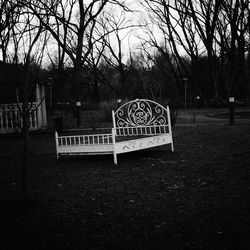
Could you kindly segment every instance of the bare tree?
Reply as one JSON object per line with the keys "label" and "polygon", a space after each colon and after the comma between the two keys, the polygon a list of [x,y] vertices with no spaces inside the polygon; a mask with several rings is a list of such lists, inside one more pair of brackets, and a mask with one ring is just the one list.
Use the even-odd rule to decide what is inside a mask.
{"label": "bare tree", "polygon": [[[248,31],[249,13],[250,5],[249,1],[239,1],[241,0],[232,1],[226,0],[228,1],[223,1],[220,18],[220,22],[218,25],[218,31],[220,35],[219,43],[223,52],[221,54],[221,58],[224,63],[224,68],[226,65],[226,73],[227,75],[226,80],[227,84],[228,94],[233,96],[241,94],[248,100],[250,95],[248,86],[249,84],[249,80],[247,76],[247,69],[246,54],[249,49],[249,35]],[[241,93],[237,92],[241,91]]]}
{"label": "bare tree", "polygon": [[19,9],[15,9],[18,18],[15,25],[11,26],[10,35],[12,38],[11,43],[8,44],[8,53],[9,62],[16,65],[17,82],[16,91],[16,95],[19,112],[21,115],[21,123],[19,124],[22,130],[23,144],[22,180],[22,189],[23,199],[26,203],[30,198],[27,175],[29,159],[29,133],[31,109],[32,105],[30,103],[31,98],[35,91],[35,86],[37,83],[37,75],[43,59],[45,45],[47,40],[47,37],[41,24],[31,12],[23,5],[19,5]]}
{"label": "bare tree", "polygon": [[134,53],[133,58],[133,63],[132,67],[136,69],[137,74],[139,75],[139,80],[138,78],[137,85],[138,91],[142,97],[157,100],[163,99],[164,90],[166,86],[170,84],[169,80],[172,75],[170,77],[168,66],[165,60],[162,60],[164,57],[160,51],[155,51],[154,54],[148,52],[145,44],[142,44],[141,49],[138,53]]}
{"label": "bare tree", "polygon": [[118,4],[125,8],[123,2],[112,0],[98,0],[90,1],[87,3],[81,0],[65,0],[64,2],[51,0],[46,2],[42,1],[30,0],[28,3],[29,7],[38,18],[42,24],[51,34],[56,41],[63,52],[65,52],[72,62],[74,69],[72,77],[72,82],[74,86],[74,99],[81,99],[81,92],[79,87],[81,83],[81,72],[93,48],[93,43],[92,36],[97,23],[97,18],[104,9],[107,4]]}
{"label": "bare tree", "polygon": [[19,6],[16,1],[0,0],[0,46],[2,58],[2,61],[6,63],[8,61],[7,54],[7,49],[10,42],[11,36],[11,31],[13,27],[18,21],[19,16],[19,12],[18,10]]}
{"label": "bare tree", "polygon": [[118,79],[119,96],[124,98],[125,91],[125,87],[126,80],[130,71],[128,66],[127,61],[131,59],[131,51],[129,41],[129,37],[133,30],[134,29],[139,27],[139,25],[135,25],[128,17],[126,11],[117,10],[117,8],[112,8],[103,13],[103,14],[99,20],[99,24],[97,32],[97,37],[101,37],[98,40],[101,46],[105,48],[102,52],[102,56],[109,66],[115,69],[116,73],[116,77],[114,77]]}
{"label": "bare tree", "polygon": [[[150,28],[146,31],[148,35],[147,43],[163,52],[169,50],[176,60],[176,64],[180,66],[191,78],[192,88],[198,95],[206,94],[202,91],[204,83],[199,83],[199,76],[201,71],[199,63],[201,57],[207,56],[207,66],[208,85],[213,87],[212,99],[219,99],[222,94],[233,94],[238,87],[240,87],[239,82],[248,82],[245,76],[245,80],[239,80],[239,76],[246,75],[245,58],[247,47],[249,5],[249,1],[240,0],[234,1],[229,1],[211,0],[207,1],[197,0],[180,0],[169,1],[156,0],[148,1],[141,1],[151,14],[151,21],[157,29],[163,38],[160,43],[158,38]],[[189,73],[189,67],[180,53],[181,49],[190,59],[191,65]],[[225,68],[225,63],[228,63],[228,69]],[[169,60],[168,55],[165,60]],[[234,66],[240,65],[239,68]]]}
{"label": "bare tree", "polygon": [[[183,77],[189,77],[189,85],[196,82],[197,74],[196,70],[198,65],[198,57],[205,51],[201,46],[201,40],[193,22],[192,17],[188,11],[186,1],[158,1],[143,1],[142,3],[150,14],[151,25],[149,22],[148,27],[145,31],[147,35],[146,38],[140,38],[144,41],[142,45],[146,53],[148,46],[156,49],[161,55],[165,57],[166,63],[157,66],[168,72],[168,73],[174,81],[180,93],[184,93]],[[194,89],[194,87],[199,95],[203,95],[199,85],[191,87]],[[152,61],[155,57],[150,56],[150,50],[147,55]],[[159,39],[160,36],[163,39]]]}

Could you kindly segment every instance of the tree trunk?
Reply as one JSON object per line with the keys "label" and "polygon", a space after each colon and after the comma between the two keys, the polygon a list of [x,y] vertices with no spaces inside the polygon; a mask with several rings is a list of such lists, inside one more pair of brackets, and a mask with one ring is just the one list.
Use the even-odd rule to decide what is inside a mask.
{"label": "tree trunk", "polygon": [[94,94],[94,102],[97,104],[99,104],[100,100],[100,96],[99,91],[98,82],[95,82],[94,85],[94,92],[93,90]]}
{"label": "tree trunk", "polygon": [[22,132],[23,140],[23,150],[22,169],[22,198],[24,203],[26,203],[30,200],[30,196],[28,186],[28,173],[29,153],[29,116],[28,103],[25,101],[23,104],[23,128]]}

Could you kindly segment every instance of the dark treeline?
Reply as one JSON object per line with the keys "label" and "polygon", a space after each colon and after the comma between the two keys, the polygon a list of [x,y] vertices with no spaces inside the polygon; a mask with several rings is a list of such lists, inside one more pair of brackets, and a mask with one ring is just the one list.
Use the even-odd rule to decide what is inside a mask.
{"label": "dark treeline", "polygon": [[[132,9],[125,1],[107,0],[103,1],[97,0],[86,3],[80,0],[74,1],[67,0],[61,1],[14,0],[10,1],[1,0],[0,38],[1,58],[3,64],[11,64],[23,69],[21,79],[18,73],[8,76],[5,70],[1,70],[1,102],[5,102],[8,95],[4,94],[9,88],[13,94],[10,99],[16,98],[16,93],[20,96],[31,93],[30,89],[34,89],[34,78],[38,83],[52,84],[53,94],[53,102],[97,102],[104,100],[142,97],[154,99],[169,100],[176,105],[183,105],[185,98],[188,107],[195,106],[198,95],[203,106],[218,103],[227,103],[228,97],[233,96],[239,101],[249,103],[250,95],[250,72],[249,68],[250,34],[249,1],[245,0],[225,1],[214,0],[204,1],[198,0],[138,1],[138,9]],[[28,75],[34,74],[34,64],[36,68],[37,77]],[[132,36],[136,43],[132,43],[127,36]],[[138,10],[143,14],[144,18],[139,17]],[[14,90],[18,79],[18,91]],[[138,16],[135,20],[131,16]],[[24,83],[20,85],[20,78]],[[23,100],[31,98],[26,96]],[[16,75],[16,79],[10,80]]]}
{"label": "dark treeline", "polygon": [[[249,81],[249,63],[250,41],[249,37],[250,29],[250,5],[249,1],[237,0],[233,1],[227,0],[223,1],[217,0],[206,1],[200,0],[174,0],[160,1],[162,0],[148,1],[143,1],[145,7],[151,14],[151,22],[159,28],[162,39],[160,42],[156,39],[155,32],[149,29],[147,31],[148,37],[144,44],[149,44],[157,48],[164,57],[169,69],[176,81],[179,91],[183,95],[183,91],[185,87],[182,81],[183,78],[188,78],[188,87],[191,94],[192,101],[195,95],[199,95],[204,105],[214,102],[227,102],[229,96],[234,96],[239,100],[243,100],[249,103]],[[180,70],[183,74],[181,78]],[[177,67],[170,66],[175,64]],[[185,58],[182,57],[184,52]]]}

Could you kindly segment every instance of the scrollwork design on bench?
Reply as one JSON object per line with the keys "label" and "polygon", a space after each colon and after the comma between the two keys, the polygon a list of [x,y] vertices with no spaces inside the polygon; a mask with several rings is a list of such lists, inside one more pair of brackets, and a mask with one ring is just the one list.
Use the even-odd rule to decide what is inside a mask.
{"label": "scrollwork design on bench", "polygon": [[116,125],[117,127],[140,126],[164,125],[167,125],[167,110],[161,105],[153,101],[148,100],[144,99],[137,99],[133,101],[131,101],[121,106],[115,113],[115,117]]}

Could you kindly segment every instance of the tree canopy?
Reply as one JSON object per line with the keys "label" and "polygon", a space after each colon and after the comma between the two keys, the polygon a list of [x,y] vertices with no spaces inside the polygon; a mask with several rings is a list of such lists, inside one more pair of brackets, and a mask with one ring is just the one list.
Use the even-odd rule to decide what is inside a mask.
{"label": "tree canopy", "polygon": [[89,98],[97,101],[109,98],[129,98],[141,96],[157,99],[168,99],[183,100],[185,89],[188,93],[188,100],[191,106],[195,101],[196,96],[200,96],[205,106],[213,101],[226,102],[229,96],[234,96],[238,99],[249,102],[250,96],[250,74],[249,70],[250,34],[250,19],[249,15],[250,3],[246,0],[225,1],[215,0],[204,1],[200,0],[140,0],[136,1],[96,0],[92,1],[72,0],[41,1],[33,0],[14,0],[10,1],[0,0],[0,58],[4,63],[17,64],[22,64],[27,72],[30,65],[35,63],[41,68],[46,68],[57,92],[57,98],[62,100],[66,88],[70,94],[69,99],[84,101]]}

